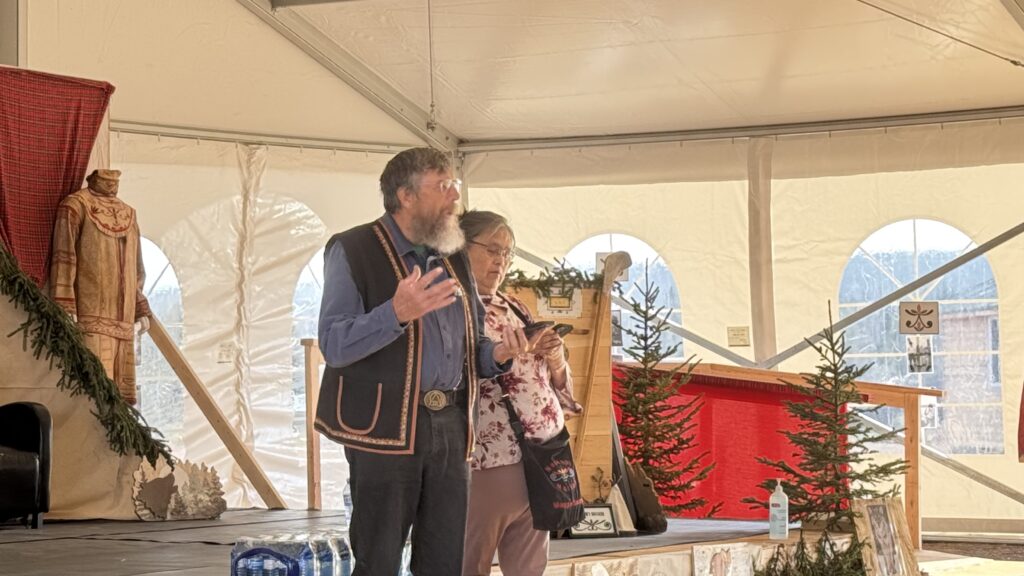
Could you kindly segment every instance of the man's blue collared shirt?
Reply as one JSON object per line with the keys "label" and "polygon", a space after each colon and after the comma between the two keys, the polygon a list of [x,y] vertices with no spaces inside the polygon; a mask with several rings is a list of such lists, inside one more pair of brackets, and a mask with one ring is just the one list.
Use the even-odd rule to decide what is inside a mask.
{"label": "man's blue collared shirt", "polygon": [[[331,366],[344,367],[360,360],[383,348],[403,334],[403,327],[397,322],[391,298],[372,310],[366,310],[354,281],[342,242],[335,242],[325,254],[324,289],[318,327],[319,346],[326,362]],[[437,389],[446,390],[456,387],[461,380],[465,350],[464,308],[460,300],[453,304],[425,315],[423,319],[423,344],[421,390]],[[389,214],[381,220],[390,232],[396,248],[408,269],[418,266],[424,274],[436,267],[443,268],[437,282],[450,277],[436,252],[415,247],[403,234]],[[477,344],[477,367],[480,378],[492,377],[505,371],[495,363],[493,356],[494,343],[481,335]],[[472,307],[482,332],[484,308],[478,300]],[[465,286],[465,297],[479,299],[473,286]]]}

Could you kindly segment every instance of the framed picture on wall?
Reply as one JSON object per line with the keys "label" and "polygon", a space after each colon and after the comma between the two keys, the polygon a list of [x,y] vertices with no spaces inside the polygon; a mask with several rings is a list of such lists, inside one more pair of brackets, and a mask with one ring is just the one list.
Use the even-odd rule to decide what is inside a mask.
{"label": "framed picture on wall", "polygon": [[931,373],[934,371],[933,364],[933,344],[932,337],[927,335],[906,335],[907,343],[908,373]]}
{"label": "framed picture on wall", "polygon": [[588,504],[584,506],[584,518],[580,523],[570,529],[570,536],[574,538],[581,537],[598,537],[617,536],[618,532],[613,513],[611,504]]}
{"label": "framed picture on wall", "polygon": [[872,576],[920,576],[902,500],[897,497],[889,498],[854,500],[852,505],[855,513],[854,527],[860,540],[864,542],[863,556],[867,573]]}

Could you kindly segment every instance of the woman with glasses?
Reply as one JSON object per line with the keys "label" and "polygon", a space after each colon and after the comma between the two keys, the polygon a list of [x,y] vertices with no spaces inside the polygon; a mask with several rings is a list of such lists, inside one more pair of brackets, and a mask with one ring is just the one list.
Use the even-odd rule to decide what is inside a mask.
{"label": "woman with glasses", "polygon": [[[500,380],[481,380],[477,418],[477,441],[471,464],[471,486],[462,576],[490,575],[492,559],[497,550],[502,573],[519,576],[540,576],[546,569],[549,532],[534,530],[519,446],[502,399],[502,385],[506,388],[528,439],[540,442],[550,439],[562,430],[567,415],[579,414],[581,408],[572,396],[572,384],[561,337],[547,329],[530,352],[514,357],[512,367]],[[459,223],[466,237],[466,251],[485,312],[484,330],[487,336],[500,339],[504,328],[522,328],[531,318],[529,310],[519,301],[499,291],[514,253],[515,236],[507,220],[492,212],[471,210],[462,216]]]}

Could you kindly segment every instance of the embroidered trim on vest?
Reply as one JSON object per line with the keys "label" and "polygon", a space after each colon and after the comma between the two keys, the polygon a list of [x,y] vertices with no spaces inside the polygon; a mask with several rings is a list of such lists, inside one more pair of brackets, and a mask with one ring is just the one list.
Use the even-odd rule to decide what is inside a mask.
{"label": "embroidered trim on vest", "polygon": [[[315,422],[319,424],[322,432],[336,438],[342,438],[358,443],[386,446],[408,446],[408,453],[415,449],[411,442],[406,441],[409,429],[407,427],[414,368],[416,373],[415,378],[416,394],[419,390],[420,363],[413,361],[422,358],[422,321],[418,319],[407,327],[408,347],[405,384],[402,404],[399,435],[397,439],[375,438],[334,429],[318,417]],[[399,281],[408,274],[404,263],[396,257],[389,234],[382,222],[378,220],[373,226],[373,230],[384,250]],[[411,426],[414,431],[417,412],[413,411]],[[338,400],[340,404],[341,392],[339,388]]]}
{"label": "embroidered trim on vest", "polygon": [[[465,332],[466,360],[466,380],[469,393],[467,411],[468,424],[467,431],[467,460],[471,459],[475,446],[475,427],[474,422],[476,399],[478,390],[476,374],[476,345],[475,322],[470,298],[475,296],[475,291],[466,290],[448,259],[444,257],[443,263],[450,277],[456,280],[463,295],[462,300],[464,311],[466,328]],[[467,273],[472,273],[467,267]]]}

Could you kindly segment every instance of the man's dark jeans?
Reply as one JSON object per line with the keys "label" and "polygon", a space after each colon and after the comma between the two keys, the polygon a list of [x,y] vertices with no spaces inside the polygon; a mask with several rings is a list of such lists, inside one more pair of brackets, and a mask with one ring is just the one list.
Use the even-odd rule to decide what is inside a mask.
{"label": "man's dark jeans", "polygon": [[468,500],[469,471],[466,459],[467,423],[464,404],[459,403],[435,412],[419,405],[414,455],[379,454],[346,448],[345,453],[349,463],[353,507],[350,529],[350,539],[356,563],[352,576],[396,576],[399,572],[404,544],[412,526],[412,571],[415,576],[459,576],[462,570],[463,548]]}

